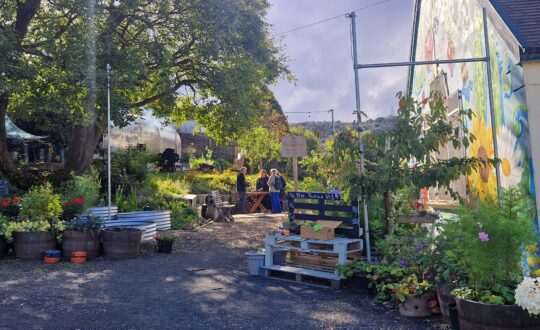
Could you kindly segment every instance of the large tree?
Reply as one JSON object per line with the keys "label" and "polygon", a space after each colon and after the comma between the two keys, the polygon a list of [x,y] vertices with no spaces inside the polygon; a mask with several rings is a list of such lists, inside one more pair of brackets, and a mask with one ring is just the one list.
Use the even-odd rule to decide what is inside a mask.
{"label": "large tree", "polygon": [[263,19],[269,4],[264,0],[159,0],[96,0],[82,1],[60,0],[28,0],[8,1],[0,0],[0,50],[4,55],[0,60],[0,171],[13,173],[16,169],[7,154],[4,118],[5,112],[14,113],[16,117],[47,118],[51,121],[57,120],[65,127],[68,138],[67,166],[79,172],[84,170],[90,165],[95,146],[106,124],[106,63],[111,65],[112,108],[113,122],[118,125],[125,125],[144,107],[151,107],[157,115],[177,120],[196,119],[217,141],[236,137],[255,120],[261,112],[268,85],[280,76],[289,75],[280,51],[268,35],[268,25]]}

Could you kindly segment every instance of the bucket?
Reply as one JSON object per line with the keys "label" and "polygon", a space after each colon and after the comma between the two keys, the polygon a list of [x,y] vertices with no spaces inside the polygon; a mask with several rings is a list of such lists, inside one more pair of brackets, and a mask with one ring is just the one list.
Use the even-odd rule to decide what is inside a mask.
{"label": "bucket", "polygon": [[96,231],[65,231],[63,235],[62,248],[63,255],[66,259],[72,256],[72,251],[85,251],[87,254],[87,258],[91,259],[99,256],[100,248],[100,233]]}
{"label": "bucket", "polygon": [[41,260],[44,256],[44,252],[48,250],[52,250],[56,248],[56,241],[55,237],[52,233],[48,232],[14,232],[14,238],[15,254],[17,258],[21,259],[30,260]]}
{"label": "bucket", "polygon": [[139,256],[141,239],[142,237],[143,231],[135,228],[107,228],[102,231],[103,248],[104,256],[107,258],[119,259],[130,258],[135,258]]}
{"label": "bucket", "polygon": [[249,275],[256,276],[260,276],[260,269],[263,265],[264,267],[265,256],[264,254],[260,254],[254,251],[249,251],[251,252],[246,252],[248,267],[248,271]]}
{"label": "bucket", "polygon": [[51,257],[45,256],[44,259],[44,263],[47,264],[51,264],[58,263],[60,261],[60,257]]}

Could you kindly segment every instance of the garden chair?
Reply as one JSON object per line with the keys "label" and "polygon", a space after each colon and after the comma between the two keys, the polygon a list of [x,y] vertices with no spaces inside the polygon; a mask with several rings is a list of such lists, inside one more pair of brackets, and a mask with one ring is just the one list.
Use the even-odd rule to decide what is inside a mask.
{"label": "garden chair", "polygon": [[220,192],[218,191],[212,191],[211,193],[215,208],[215,219],[219,221],[223,221],[230,222],[234,221],[232,214],[232,211],[237,205],[226,202],[224,202]]}

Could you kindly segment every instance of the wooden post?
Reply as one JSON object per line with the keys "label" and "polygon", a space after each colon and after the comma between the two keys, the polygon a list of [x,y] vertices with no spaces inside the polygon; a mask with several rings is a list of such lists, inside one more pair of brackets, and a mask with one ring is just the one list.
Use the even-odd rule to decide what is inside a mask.
{"label": "wooden post", "polygon": [[293,161],[293,170],[294,186],[294,190],[295,192],[298,191],[298,158],[296,157],[292,157]]}

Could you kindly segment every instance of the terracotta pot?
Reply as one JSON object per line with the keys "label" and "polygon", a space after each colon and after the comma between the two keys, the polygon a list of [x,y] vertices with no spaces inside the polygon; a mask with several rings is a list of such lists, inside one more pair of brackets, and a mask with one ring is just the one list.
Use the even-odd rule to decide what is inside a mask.
{"label": "terracotta pot", "polygon": [[487,330],[510,330],[514,329],[531,330],[536,330],[540,329],[540,317],[536,316],[531,316],[527,311],[516,305],[498,305],[488,304],[461,299],[457,299],[457,306],[459,317],[460,326],[462,330],[474,330],[478,329]]}
{"label": "terracotta pot", "polygon": [[406,296],[405,302],[399,304],[399,310],[401,315],[409,317],[428,317],[432,315],[431,311],[428,305],[428,301],[435,298],[435,293],[427,293],[418,297],[410,294]]}
{"label": "terracotta pot", "polygon": [[74,263],[86,263],[87,256],[87,252],[83,251],[73,251],[71,254],[71,262]]}
{"label": "terracotta pot", "polygon": [[60,257],[44,257],[44,263],[47,264],[51,264],[58,263],[60,261]]}

